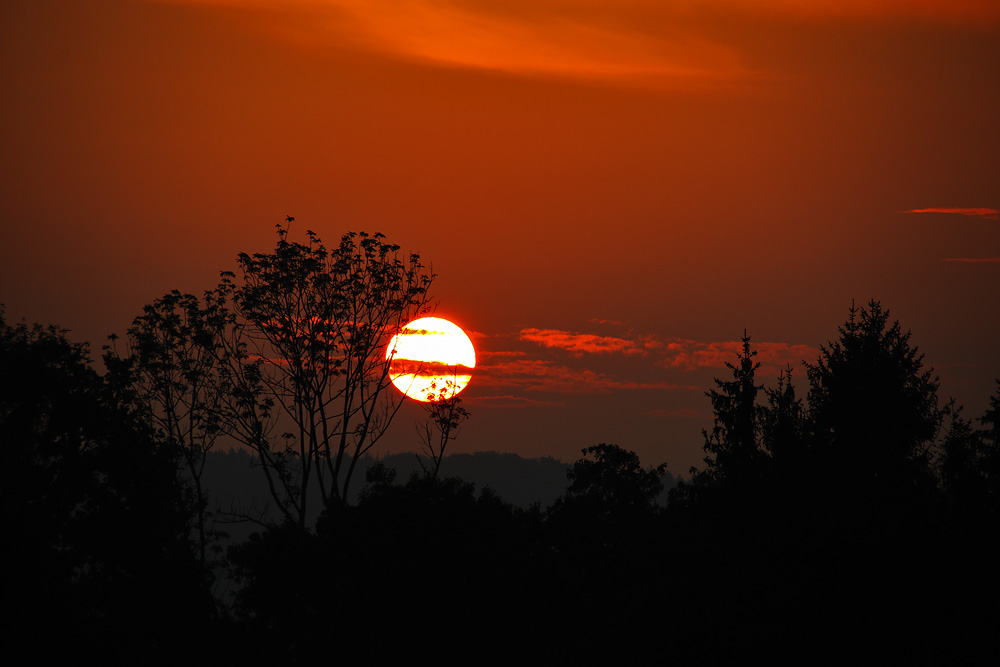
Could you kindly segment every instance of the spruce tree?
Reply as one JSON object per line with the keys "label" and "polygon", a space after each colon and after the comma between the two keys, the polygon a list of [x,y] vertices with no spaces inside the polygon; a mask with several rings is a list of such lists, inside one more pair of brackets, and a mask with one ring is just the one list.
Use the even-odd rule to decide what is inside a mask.
{"label": "spruce tree", "polygon": [[735,365],[727,361],[726,365],[733,373],[733,380],[714,379],[718,388],[705,393],[712,402],[714,421],[711,432],[703,430],[706,469],[705,473],[713,483],[723,485],[743,485],[760,476],[762,463],[766,457],[760,446],[760,427],[758,417],[757,395],[761,387],[755,383],[755,374],[760,365],[755,359],[757,352],[751,349],[749,336],[744,332],[742,339],[742,348]]}
{"label": "spruce tree", "polygon": [[873,299],[866,308],[851,307],[848,320],[839,330],[840,338],[822,349],[816,364],[806,364],[810,387],[808,395],[809,415],[813,429],[812,446],[822,465],[840,477],[840,483],[866,495],[873,493],[900,497],[927,486],[934,479],[931,470],[932,448],[947,410],[938,406],[938,379],[923,364],[923,356],[910,342],[911,332],[903,332],[898,321],[890,323],[889,312]]}

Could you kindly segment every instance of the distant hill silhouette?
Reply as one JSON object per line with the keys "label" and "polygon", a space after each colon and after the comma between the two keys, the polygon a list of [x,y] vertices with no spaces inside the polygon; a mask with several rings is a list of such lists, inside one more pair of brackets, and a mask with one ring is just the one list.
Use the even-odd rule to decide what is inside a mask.
{"label": "distant hill silhouette", "polygon": [[[570,465],[550,457],[527,459],[514,454],[491,451],[445,455],[441,475],[458,477],[476,485],[477,491],[489,486],[506,501],[524,509],[537,502],[542,508],[549,507],[567,488],[566,473]],[[255,467],[255,459],[246,450],[210,451],[206,467],[206,487],[214,500],[213,505],[224,511],[240,511],[252,515],[265,509],[270,501],[265,479]],[[381,459],[365,456],[359,463],[358,478],[363,479],[368,468],[378,460],[397,472],[397,480],[402,483],[413,474],[422,472],[415,453],[390,454]],[[356,503],[361,484],[352,494],[351,501]]]}
{"label": "distant hill silhouette", "polygon": [[[442,476],[457,477],[475,485],[477,492],[489,487],[507,502],[526,509],[536,503],[544,510],[566,491],[568,484],[567,475],[570,465],[550,457],[525,458],[516,454],[489,451],[446,455],[441,470]],[[215,528],[228,533],[232,542],[240,542],[261,527],[258,523],[247,521],[234,522],[237,515],[253,517],[264,523],[279,521],[279,516],[272,506],[264,475],[255,466],[255,459],[246,450],[209,451],[207,459],[204,483],[217,522]],[[415,453],[390,454],[380,460],[388,467],[396,471],[398,483],[404,482],[412,475],[422,472]],[[366,471],[377,459],[365,456],[359,463],[358,479],[363,479]],[[677,481],[668,473],[664,480],[664,494],[660,499],[661,505],[666,503],[666,493]],[[351,495],[350,502],[356,504],[358,491],[364,486],[359,483]]]}
{"label": "distant hill silhouette", "polygon": [[[458,477],[475,485],[478,492],[487,486],[508,502],[523,509],[538,503],[542,509],[548,508],[566,491],[568,484],[566,473],[571,466],[552,457],[525,458],[516,454],[489,451],[446,455],[442,467],[442,475]],[[273,510],[269,511],[270,499],[264,476],[256,469],[253,457],[246,450],[209,451],[204,479],[210,507],[214,508],[218,519],[227,513],[252,516],[266,522],[278,521],[279,517]],[[397,471],[397,482],[405,482],[412,474],[422,473],[415,453],[390,454],[380,460],[388,467]],[[260,526],[249,523],[216,526],[238,541],[243,539]],[[363,480],[366,471],[378,459],[365,457],[360,461],[358,478]],[[659,502],[665,504],[666,494],[677,482],[668,472],[664,480],[664,492]],[[350,500],[355,504],[361,487],[359,483]]]}
{"label": "distant hill silhouette", "polygon": [[[537,503],[543,508],[550,506],[566,489],[569,465],[551,457],[526,459],[515,454],[491,451],[445,455],[440,474],[447,477],[457,477],[474,484],[479,491],[488,486],[508,503],[524,508]],[[397,480],[404,481],[414,473],[423,473],[413,453],[388,455],[382,460],[386,466],[397,471]]]}

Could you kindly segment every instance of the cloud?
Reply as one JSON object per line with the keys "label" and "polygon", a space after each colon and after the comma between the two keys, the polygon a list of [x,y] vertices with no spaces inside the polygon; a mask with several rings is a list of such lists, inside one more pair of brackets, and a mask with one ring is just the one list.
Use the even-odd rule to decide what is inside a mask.
{"label": "cloud", "polygon": [[[551,350],[556,357],[562,354],[561,360],[540,358],[520,350],[483,352],[474,380],[476,384],[489,390],[502,389],[505,394],[519,395],[525,392],[541,392],[564,395],[579,395],[642,390],[667,391],[705,391],[702,385],[655,378],[656,369],[685,372],[706,369],[721,369],[736,361],[743,348],[742,341],[724,341],[706,342],[676,338],[661,338],[650,335],[635,335],[625,338],[549,329],[528,328],[520,331],[519,341],[535,344],[543,350]],[[799,366],[803,360],[813,360],[820,354],[818,349],[807,345],[773,342],[751,343],[760,367],[758,372],[761,377],[773,377],[788,366]],[[637,370],[634,363],[615,362],[615,374],[588,367],[587,357],[606,359],[615,356],[633,359],[642,367]],[[630,370],[640,373],[641,380],[623,378],[620,373]]]}
{"label": "cloud", "polygon": [[519,75],[569,78],[662,85],[713,84],[754,76],[742,63],[737,50],[680,21],[685,12],[666,11],[648,0],[625,2],[614,8],[595,0],[514,0],[501,3],[464,0],[284,0],[277,11],[273,0],[152,0],[157,1],[255,10],[262,27],[304,45],[362,51],[445,66],[489,70]]}
{"label": "cloud", "polygon": [[530,397],[509,395],[496,395],[494,396],[478,396],[468,397],[465,401],[466,405],[471,405],[489,408],[498,407],[506,408],[517,407],[549,407],[567,405],[567,401],[562,401],[542,400]]}
{"label": "cloud", "polygon": [[689,408],[669,409],[659,408],[642,413],[646,416],[657,418],[674,418],[697,419],[711,418],[712,414],[706,411]]}
{"label": "cloud", "polygon": [[624,353],[629,354],[643,353],[643,348],[638,342],[620,338],[590,334],[584,334],[552,329],[542,329],[530,328],[521,330],[519,336],[521,340],[537,343],[545,347],[563,349],[578,355],[585,353],[592,354]]}
{"label": "cloud", "polygon": [[[650,335],[642,335],[629,338],[612,337],[550,329],[537,329],[533,328],[520,331],[520,339],[550,348],[564,350],[578,357],[588,354],[602,355],[615,354],[651,356],[659,366],[671,369],[693,370],[703,368],[724,368],[727,362],[732,363],[741,352],[744,344],[740,341],[728,341],[706,342],[676,338],[660,338]],[[760,362],[763,375],[776,375],[779,370],[789,365],[798,365],[802,360],[815,358],[820,352],[812,346],[775,342],[751,342],[751,348],[757,352],[756,360]]]}
{"label": "cloud", "polygon": [[836,19],[849,20],[916,21],[937,22],[943,20],[970,24],[995,21],[1000,17],[1000,6],[993,0],[762,0],[718,0],[705,4],[717,7],[724,5],[741,12],[757,12],[806,20],[821,20]]}
{"label": "cloud", "polygon": [[[477,350],[477,356],[481,362],[487,360],[494,359],[517,358],[524,357],[528,354],[524,351],[506,350],[487,350]],[[498,338],[501,336],[497,336],[494,338]]]}
{"label": "cloud", "polygon": [[1000,220],[1000,210],[992,208],[927,208],[923,209],[916,209],[905,211],[911,213],[933,213],[954,214],[993,220]]}
{"label": "cloud", "polygon": [[[671,339],[666,343],[663,359],[658,363],[667,368],[677,368],[687,370],[694,370],[700,368],[724,368],[727,362],[733,364],[738,355],[742,353],[743,345],[741,341],[702,342],[686,339]],[[782,369],[789,365],[796,366],[804,360],[817,358],[819,349],[807,345],[772,342],[751,342],[751,350],[757,352],[755,360],[760,362],[762,375],[775,375]]]}
{"label": "cloud", "polygon": [[746,66],[747,56],[720,27],[733,20],[747,22],[804,21],[886,22],[915,21],[979,25],[1000,20],[1000,4],[992,0],[732,0],[624,0],[612,3],[605,0],[506,0],[502,3],[485,0],[204,0],[146,0],[157,2],[237,8],[262,28],[298,44],[324,51],[344,49],[448,67],[488,70],[522,76],[584,79],[609,84],[676,88],[715,86],[761,78],[761,73]]}
{"label": "cloud", "polygon": [[928,20],[991,21],[1000,18],[1000,8],[995,0],[822,0],[670,0],[621,0],[613,5],[605,0],[507,0],[502,3],[486,0],[394,0],[391,5],[383,0],[283,0],[279,3],[274,0],[147,0],[153,2],[231,7],[274,11],[275,5],[307,11],[317,16],[334,9],[353,14],[391,14],[391,10],[410,16],[423,12],[444,14],[457,13],[482,17],[482,21],[494,20],[521,21],[575,17],[582,23],[600,23],[624,16],[643,16],[650,20],[671,18],[676,22],[698,18],[716,18],[720,15],[757,15],[787,17],[803,20],[826,20],[832,18],[914,20]]}
{"label": "cloud", "polygon": [[1000,263],[1000,257],[983,257],[981,258],[946,258],[942,261],[950,262],[971,263]]}
{"label": "cloud", "polygon": [[626,380],[585,368],[575,368],[540,359],[520,359],[494,364],[483,365],[478,368],[474,381],[477,385],[492,388],[508,388],[528,392],[542,392],[569,395],[583,395],[608,393],[613,391],[648,390],[703,390],[700,386],[662,381],[648,382]]}

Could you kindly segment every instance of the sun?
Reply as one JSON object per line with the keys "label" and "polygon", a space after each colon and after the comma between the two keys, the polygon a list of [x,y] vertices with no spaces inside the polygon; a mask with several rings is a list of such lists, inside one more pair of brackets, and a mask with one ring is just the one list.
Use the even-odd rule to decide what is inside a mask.
{"label": "sun", "polygon": [[475,350],[470,339],[462,329],[446,319],[433,317],[415,319],[403,327],[389,342],[386,353],[386,359],[390,360],[390,379],[397,388],[409,397],[425,402],[449,399],[463,390],[469,383],[476,363]]}

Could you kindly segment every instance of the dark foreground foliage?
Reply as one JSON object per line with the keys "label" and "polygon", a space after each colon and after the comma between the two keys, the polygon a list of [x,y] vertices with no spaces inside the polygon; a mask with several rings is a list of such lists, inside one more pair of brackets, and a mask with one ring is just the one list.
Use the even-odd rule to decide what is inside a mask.
{"label": "dark foreground foliage", "polygon": [[[139,422],[105,381],[90,368],[85,349],[67,342],[59,330],[0,325],[0,434],[11,474],[3,488],[13,586],[14,641],[42,641],[57,624],[78,648],[116,662],[197,662],[201,658],[290,665],[322,661],[414,659],[419,656],[442,662],[674,662],[700,664],[762,658],[784,662],[882,661],[958,662],[990,644],[998,617],[992,605],[1000,589],[997,532],[1000,514],[1000,385],[985,416],[973,420],[937,397],[937,382],[897,323],[875,302],[854,311],[815,363],[806,365],[806,398],[797,396],[790,369],[773,388],[758,386],[751,340],[710,394],[716,420],[705,434],[706,465],[672,490],[667,506],[657,504],[666,467],[644,468],[632,452],[610,443],[588,447],[568,472],[568,489],[548,510],[519,508],[458,478],[415,474],[404,482],[383,465],[372,466],[357,503],[329,502],[313,529],[293,521],[270,527],[233,546],[213,570],[200,556],[199,505],[182,457]],[[210,598],[211,579],[231,580],[230,594]]]}
{"label": "dark foreground foliage", "polygon": [[7,324],[0,310],[0,441],[4,464],[2,498],[6,570],[4,592],[6,646],[10,651],[21,646],[35,655],[93,654],[112,664],[140,657],[157,660],[180,657],[176,637],[187,636],[193,641],[209,629],[215,612],[206,577],[188,543],[193,507],[178,476],[178,453],[158,442],[121,404],[110,388],[91,367],[86,346],[70,343],[59,329]]}

